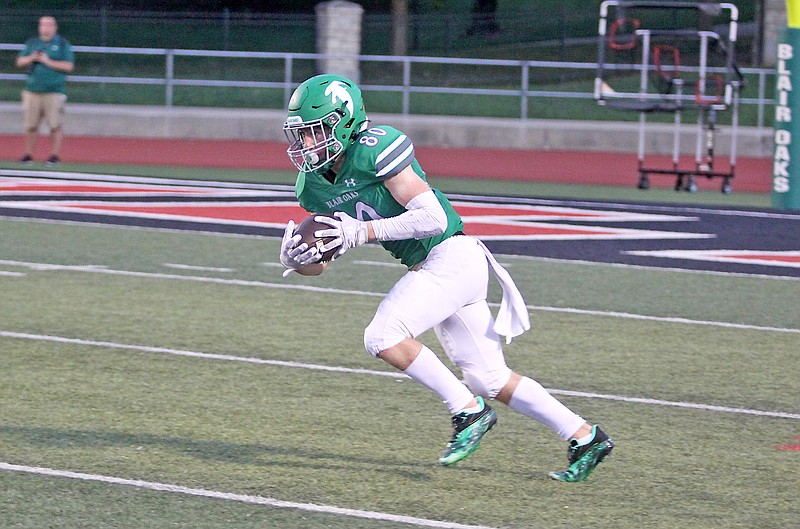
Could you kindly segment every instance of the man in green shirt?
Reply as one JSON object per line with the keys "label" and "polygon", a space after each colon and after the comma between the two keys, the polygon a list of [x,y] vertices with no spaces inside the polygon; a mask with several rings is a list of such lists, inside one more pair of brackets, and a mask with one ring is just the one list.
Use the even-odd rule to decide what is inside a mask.
{"label": "man in green shirt", "polygon": [[[318,75],[300,84],[290,99],[284,128],[289,144],[288,155],[299,171],[295,191],[301,206],[330,228],[316,231],[316,237],[332,237],[321,249],[303,242],[290,220],[283,237],[280,260],[286,268],[285,274],[320,275],[332,263],[321,256],[336,248],[333,260],[349,249],[375,239],[409,270],[389,291],[363,335],[366,351],[398,369],[439,396],[452,415],[453,434],[438,462],[449,466],[471,455],[497,420],[496,413],[484,399],[502,402],[517,412],[546,425],[568,443],[568,469],[549,473],[554,480],[572,482],[584,480],[613,448],[613,442],[597,425],[592,425],[563,405],[534,379],[514,372],[506,365],[500,335],[506,336],[506,342],[530,328],[527,306],[510,276],[481,241],[465,234],[462,219],[442,192],[430,187],[414,153],[413,142],[394,127],[371,125],[365,113],[360,89],[351,80],[335,75]],[[463,382],[417,337],[432,328],[449,358],[462,372]],[[503,297],[496,321],[486,301],[490,269],[503,288]]]}
{"label": "man in green shirt", "polygon": [[63,133],[62,129],[66,96],[65,75],[74,69],[74,56],[69,42],[57,33],[58,28],[55,18],[51,16],[44,16],[39,19],[38,28],[38,36],[27,40],[16,60],[16,66],[26,70],[28,75],[25,88],[22,92],[23,116],[25,131],[25,151],[20,163],[32,163],[40,123],[44,120],[50,129],[51,145],[51,155],[45,163],[52,165],[59,163]]}

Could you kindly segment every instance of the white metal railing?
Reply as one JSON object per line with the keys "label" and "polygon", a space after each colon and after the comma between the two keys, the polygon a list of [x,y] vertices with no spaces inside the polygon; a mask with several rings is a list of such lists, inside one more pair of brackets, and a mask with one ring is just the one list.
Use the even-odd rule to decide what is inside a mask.
{"label": "white metal railing", "polygon": [[[359,61],[402,65],[402,85],[377,85],[361,84],[361,89],[400,92],[402,100],[402,115],[410,115],[410,94],[415,93],[437,93],[467,95],[489,95],[507,97],[519,98],[519,119],[528,119],[529,98],[543,97],[573,99],[594,99],[591,89],[585,92],[550,90],[530,90],[531,69],[578,70],[596,71],[598,63],[455,58],[382,55],[359,55]],[[106,76],[68,75],[69,82],[88,83],[108,83],[142,85],[159,85],[165,88],[165,106],[173,106],[174,87],[189,86],[271,88],[282,89],[287,103],[296,84],[293,80],[294,60],[318,60],[334,57],[320,54],[304,53],[230,51],[176,49],[84,46],[73,46],[73,51],[81,53],[158,56],[164,57],[164,75],[157,77],[133,76]],[[176,77],[175,72],[175,57],[237,58],[242,59],[270,59],[283,61],[283,79],[271,81],[252,81],[221,79],[191,79]],[[411,66],[415,64],[465,65],[483,67],[508,67],[518,69],[519,89],[505,89],[431,86],[413,83]],[[740,98],[740,105],[757,105],[757,127],[764,127],[765,108],[775,102],[765,94],[768,78],[775,75],[775,69],[751,68],[739,68],[742,75],[756,75],[758,80],[756,97]],[[25,80],[24,73],[0,73],[0,80]],[[24,47],[19,44],[0,44],[0,51],[18,51]],[[605,69],[640,69],[641,65],[606,65]]]}

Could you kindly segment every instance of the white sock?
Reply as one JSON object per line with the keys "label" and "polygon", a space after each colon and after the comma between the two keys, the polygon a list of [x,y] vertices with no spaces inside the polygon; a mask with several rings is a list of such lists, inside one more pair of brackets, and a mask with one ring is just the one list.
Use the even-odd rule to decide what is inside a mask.
{"label": "white sock", "polygon": [[464,409],[474,397],[471,392],[456,376],[429,348],[423,345],[418,356],[404,372],[408,376],[430,389],[440,397],[448,408],[452,415]]}
{"label": "white sock", "polygon": [[573,412],[547,392],[539,383],[527,377],[523,377],[517,386],[509,402],[510,408],[551,428],[564,440],[569,440],[574,433],[585,423],[584,419]]}
{"label": "white sock", "polygon": [[481,400],[481,402],[479,402],[474,406],[463,409],[462,411],[469,414],[477,413],[483,410],[484,409],[484,405]]}

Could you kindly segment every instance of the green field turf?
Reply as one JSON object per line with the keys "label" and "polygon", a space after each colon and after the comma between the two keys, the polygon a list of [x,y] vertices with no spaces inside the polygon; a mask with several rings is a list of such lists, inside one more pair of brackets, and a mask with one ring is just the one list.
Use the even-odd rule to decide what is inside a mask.
{"label": "green field turf", "polygon": [[[565,465],[565,446],[553,433],[498,404],[499,422],[472,457],[450,469],[436,463],[450,432],[448,413],[436,397],[363,352],[362,333],[381,297],[403,272],[375,245],[351,251],[319,278],[281,277],[277,239],[4,219],[0,220],[0,464],[20,466],[28,471],[0,470],[0,521],[3,527],[374,528],[483,526],[493,528],[767,528],[796,526],[800,452],[777,448],[800,443],[800,402],[796,394],[800,375],[800,281],[563,262],[498,255],[515,278],[531,310],[533,329],[505,348],[510,366],[537,379],[585,418],[601,422],[618,446],[586,483],[567,484],[551,481],[546,474]],[[42,475],[37,467],[84,476]],[[422,339],[441,355],[432,332]],[[490,301],[499,302],[499,286],[492,283]],[[738,197],[699,193],[717,201]],[[179,269],[177,264],[218,270]]]}

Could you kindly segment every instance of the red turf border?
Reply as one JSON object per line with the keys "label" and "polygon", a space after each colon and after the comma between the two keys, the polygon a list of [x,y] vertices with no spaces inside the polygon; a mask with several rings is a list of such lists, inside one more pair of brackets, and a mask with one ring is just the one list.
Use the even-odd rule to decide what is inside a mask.
{"label": "red turf border", "polygon": [[[575,184],[632,186],[638,181],[636,154],[571,151],[496,150],[460,148],[439,148],[419,146],[416,150],[417,157],[427,173],[432,176],[537,181]],[[66,136],[61,156],[65,162],[111,164],[170,165],[176,166],[279,170],[292,170],[285,152],[286,144],[275,142],[247,141]],[[768,193],[771,189],[771,161],[767,158],[741,158],[737,160],[736,176],[732,184],[735,191]],[[21,135],[0,135],[0,160],[14,160],[21,156],[23,141]],[[44,160],[48,155],[49,140],[45,136],[39,141],[35,155],[36,160]],[[671,164],[668,156],[648,156],[648,166],[669,168]],[[721,183],[719,179],[698,178],[698,188],[719,190]],[[650,179],[653,187],[673,187],[675,177],[661,176]],[[725,157],[715,169],[728,171],[728,161]]]}

